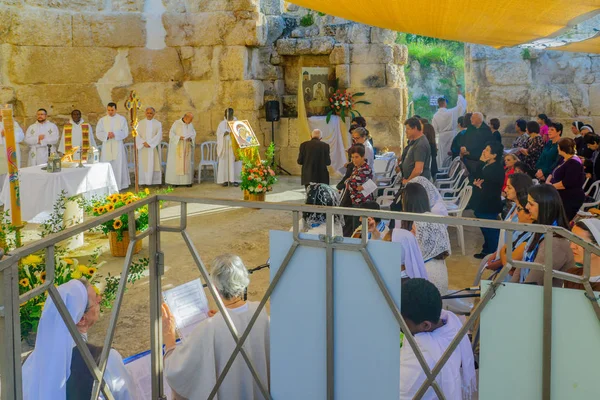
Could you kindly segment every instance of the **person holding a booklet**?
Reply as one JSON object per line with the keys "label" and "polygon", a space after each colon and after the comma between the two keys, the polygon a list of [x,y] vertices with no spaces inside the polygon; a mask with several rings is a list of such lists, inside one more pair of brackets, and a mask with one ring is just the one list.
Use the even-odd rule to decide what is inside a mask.
{"label": "person holding a booklet", "polygon": [[[345,183],[345,190],[342,199],[342,204],[346,206],[359,207],[364,203],[373,200],[373,172],[365,157],[365,146],[361,145],[354,145],[349,151],[354,168],[352,173]],[[355,229],[356,222],[354,217],[350,216],[345,216],[344,232],[344,236],[351,237]]]}
{"label": "person holding a booklet", "polygon": [[[209,312],[209,318],[203,320],[182,340],[182,344],[176,347],[175,318],[167,305],[163,304],[162,312],[163,326],[163,339],[165,347],[164,372],[167,381],[174,393],[175,399],[207,399],[233,352],[235,343],[222,314],[214,311]],[[239,256],[229,254],[218,256],[212,263],[211,280],[215,286],[230,318],[238,332],[244,332],[258,307],[259,302],[245,302],[244,293],[250,282],[247,269]],[[263,385],[269,388],[269,318],[264,309],[260,313],[243,347],[250,358]],[[218,399],[263,399],[261,392],[241,354],[238,354],[217,393]]]}

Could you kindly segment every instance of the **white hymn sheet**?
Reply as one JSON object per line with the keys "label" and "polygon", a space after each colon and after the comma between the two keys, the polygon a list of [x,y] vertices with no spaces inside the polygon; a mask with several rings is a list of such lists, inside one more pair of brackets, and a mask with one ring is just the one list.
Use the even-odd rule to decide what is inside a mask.
{"label": "white hymn sheet", "polygon": [[370,179],[362,185],[363,187],[362,194],[365,196],[367,196],[374,192],[376,189],[377,191],[377,186],[375,182],[374,181]]}
{"label": "white hymn sheet", "polygon": [[183,340],[189,335],[196,325],[208,317],[209,308],[207,299],[200,279],[197,279],[163,292],[163,297],[175,318],[176,326],[180,336]]}
{"label": "white hymn sheet", "polygon": [[[137,400],[152,400],[151,389],[152,391],[151,376],[151,355],[149,351],[142,353],[125,360],[125,366],[136,386]],[[167,400],[172,400],[172,391],[168,385],[166,380],[163,376],[164,393],[166,396]]]}

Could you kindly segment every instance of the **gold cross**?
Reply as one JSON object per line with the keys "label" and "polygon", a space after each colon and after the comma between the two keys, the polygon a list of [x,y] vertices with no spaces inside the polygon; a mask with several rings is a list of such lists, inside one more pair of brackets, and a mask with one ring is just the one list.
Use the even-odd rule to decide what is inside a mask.
{"label": "gold cross", "polygon": [[138,110],[141,110],[142,106],[141,107],[141,102],[135,91],[131,91],[128,98],[125,102],[125,109],[129,110],[131,123],[132,132],[132,136],[135,138],[137,136],[138,118]]}

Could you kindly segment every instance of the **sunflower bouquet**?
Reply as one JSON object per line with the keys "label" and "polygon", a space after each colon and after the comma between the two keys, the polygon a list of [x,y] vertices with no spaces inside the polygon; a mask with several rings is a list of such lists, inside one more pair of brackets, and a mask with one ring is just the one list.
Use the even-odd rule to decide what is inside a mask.
{"label": "sunflower bouquet", "polygon": [[[97,201],[93,204],[92,215],[99,216],[107,213],[145,198],[150,195],[150,191],[147,189],[136,194],[129,192],[122,194],[117,193],[107,196],[103,199]],[[106,234],[110,232],[116,232],[117,241],[122,241],[124,232],[128,232],[129,226],[129,214],[124,214],[106,222],[101,227],[102,231]],[[148,227],[148,205],[136,209],[135,215],[135,225],[136,231],[145,231]]]}

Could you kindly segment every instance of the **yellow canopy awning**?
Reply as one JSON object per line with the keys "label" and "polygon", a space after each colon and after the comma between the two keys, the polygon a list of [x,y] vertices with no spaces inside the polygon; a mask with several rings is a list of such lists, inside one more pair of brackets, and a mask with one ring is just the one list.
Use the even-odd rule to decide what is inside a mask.
{"label": "yellow canopy awning", "polygon": [[[565,28],[581,22],[600,12],[600,0],[403,0],[290,0],[300,6],[353,21],[397,31],[450,40],[487,45],[499,48],[515,46],[560,33]],[[600,42],[598,38],[555,48],[561,50],[600,53]]]}

